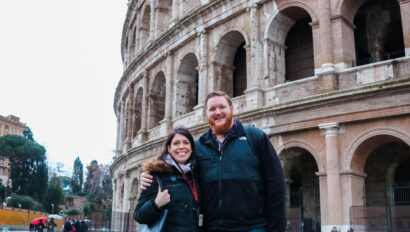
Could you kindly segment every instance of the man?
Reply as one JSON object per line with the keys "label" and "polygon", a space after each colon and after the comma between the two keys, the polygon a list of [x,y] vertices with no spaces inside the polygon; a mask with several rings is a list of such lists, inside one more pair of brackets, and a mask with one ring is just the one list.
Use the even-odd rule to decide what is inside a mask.
{"label": "man", "polygon": [[[204,226],[206,231],[270,232],[282,232],[286,230],[285,200],[285,192],[284,177],[281,165],[276,153],[267,136],[262,130],[251,127],[244,127],[239,120],[233,120],[234,111],[231,99],[224,92],[216,91],[209,94],[205,100],[206,114],[210,129],[195,142],[195,152],[198,160],[199,180],[201,195],[201,210],[204,214]],[[141,176],[141,187],[149,185],[152,177],[144,172]]]}
{"label": "man", "polygon": [[55,229],[54,228],[56,227],[56,223],[54,222],[54,218],[51,218],[49,222],[47,222],[47,232],[54,232]]}

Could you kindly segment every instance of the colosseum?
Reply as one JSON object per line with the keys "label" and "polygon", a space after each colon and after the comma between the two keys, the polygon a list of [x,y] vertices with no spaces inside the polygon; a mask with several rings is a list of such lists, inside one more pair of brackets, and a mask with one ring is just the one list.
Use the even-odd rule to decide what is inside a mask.
{"label": "colosseum", "polygon": [[281,160],[286,178],[288,231],[348,231],[351,227],[355,231],[409,231],[410,221],[410,0],[150,0],[129,0],[122,35],[121,48],[124,70],[116,89],[113,106],[117,119],[117,135],[116,152],[111,169],[113,180],[112,229],[130,232],[129,226],[137,227],[131,218],[139,193],[138,185],[141,164],[159,154],[165,137],[171,128],[181,125],[189,128],[197,137],[207,129],[203,100],[212,90],[222,90],[232,96],[236,118],[245,123],[258,126],[267,133]]}

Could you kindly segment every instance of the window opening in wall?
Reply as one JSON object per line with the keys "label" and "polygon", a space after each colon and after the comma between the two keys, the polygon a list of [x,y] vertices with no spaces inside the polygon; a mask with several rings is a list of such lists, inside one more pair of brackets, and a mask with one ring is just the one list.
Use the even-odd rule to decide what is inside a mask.
{"label": "window opening in wall", "polygon": [[355,17],[354,22],[356,27],[355,32],[356,64],[358,65],[362,65],[404,56],[404,46],[400,6],[397,0],[368,0],[360,7]]}
{"label": "window opening in wall", "polygon": [[142,111],[142,105],[143,93],[143,89],[141,88],[140,87],[135,98],[134,118],[133,133],[133,138],[137,136],[138,131],[141,129]]}
{"label": "window opening in wall", "polygon": [[177,103],[175,108],[176,116],[180,116],[193,111],[195,106],[198,104],[198,87],[199,89],[198,83],[199,79],[198,66],[198,59],[194,53],[190,53],[185,55],[181,61],[178,70],[177,74],[176,93],[176,101]]}
{"label": "window opening in wall", "polygon": [[161,72],[156,75],[150,95],[150,105],[149,103],[150,112],[149,129],[153,128],[159,125],[159,123],[163,118],[164,120],[165,112],[165,103],[166,89],[166,85],[165,76],[163,72]]}
{"label": "window opening in wall", "polygon": [[314,75],[314,57],[313,44],[312,29],[310,25],[311,20],[310,16],[298,21],[290,30],[287,36],[285,44],[287,48],[285,57],[286,63],[286,81],[293,81],[309,77]]}
{"label": "window opening in wall", "polygon": [[244,42],[239,45],[239,46],[236,52],[234,60],[233,82],[233,97],[243,95],[247,85],[246,80],[247,71],[246,68],[246,55],[245,42]]}

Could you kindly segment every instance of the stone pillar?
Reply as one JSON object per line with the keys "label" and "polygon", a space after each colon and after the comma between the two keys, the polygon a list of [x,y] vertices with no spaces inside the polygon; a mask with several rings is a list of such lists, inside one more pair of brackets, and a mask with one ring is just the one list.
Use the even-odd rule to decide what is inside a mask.
{"label": "stone pillar", "polygon": [[174,62],[174,56],[170,51],[167,55],[166,62],[166,87],[165,106],[164,121],[167,125],[166,126],[167,130],[172,128],[173,109],[173,101],[175,94],[173,90],[174,83],[174,74],[173,70]]}
{"label": "stone pillar", "polygon": [[410,56],[410,0],[399,0],[401,15],[402,25],[403,31],[403,35],[405,51],[405,56]]}
{"label": "stone pillar", "polygon": [[135,120],[134,113],[134,107],[135,102],[134,95],[134,90],[132,86],[130,86],[128,90],[128,97],[129,107],[127,110],[128,123],[127,128],[127,148],[130,148],[131,146],[133,132],[134,118]]}
{"label": "stone pillar", "polygon": [[127,171],[126,174],[124,176],[124,194],[123,199],[122,212],[128,213],[129,211],[130,213],[130,207],[129,200],[131,189],[131,182],[130,175]]}
{"label": "stone pillar", "polygon": [[179,0],[173,0],[172,3],[172,18],[169,26],[170,28],[174,26],[175,24],[179,19]]}
{"label": "stone pillar", "polygon": [[156,1],[152,0],[150,2],[151,9],[150,22],[150,28],[149,35],[147,39],[150,41],[156,40],[155,39],[156,29],[156,13],[157,15],[156,8]]}
{"label": "stone pillar", "polygon": [[121,114],[122,113],[118,112],[117,121],[117,128],[116,145],[115,156],[118,157],[121,153],[121,144],[120,146],[121,142],[121,122],[120,120]]}
{"label": "stone pillar", "polygon": [[[148,84],[149,86],[149,75],[147,71],[145,71],[142,78],[143,78],[142,83],[143,81],[143,96],[142,103],[141,122],[141,128],[139,134],[142,134],[141,137],[146,134],[148,126],[148,107],[149,89]],[[145,141],[143,140],[145,139],[141,138],[141,142]]]}
{"label": "stone pillar", "polygon": [[333,60],[336,70],[341,70],[355,66],[356,55],[355,52],[355,43],[354,34],[355,26],[348,18],[343,15],[337,15],[333,16],[331,20],[333,45]]}
{"label": "stone pillar", "polygon": [[198,72],[199,77],[198,86],[199,84],[198,93],[198,107],[204,105],[204,102],[207,95],[212,90],[208,89],[208,67],[209,69],[208,62],[208,45],[209,41],[208,37],[209,37],[205,29],[203,29],[197,34],[200,38],[200,48],[199,69],[199,74]]}
{"label": "stone pillar", "polygon": [[268,38],[264,40],[263,50],[264,64],[264,74],[262,75],[264,79],[263,82],[263,86],[270,87],[274,86],[278,84],[282,84],[285,83],[285,70],[286,72],[285,58],[286,46],[285,46]]}
{"label": "stone pillar", "polygon": [[341,172],[342,193],[342,205],[344,206],[342,210],[343,222],[342,231],[347,231],[351,227],[355,228],[355,230],[362,229],[366,226],[360,222],[356,222],[356,224],[350,225],[350,217],[351,215],[350,206],[364,206],[365,194],[364,196],[365,182],[366,174],[360,171],[354,170],[346,170]]}
{"label": "stone pillar", "polygon": [[122,97],[120,105],[121,103],[120,121],[120,145],[122,153],[124,153],[126,152],[123,148],[124,141],[126,140],[125,132],[126,132],[126,112],[125,99],[123,98]]}
{"label": "stone pillar", "polygon": [[326,166],[327,179],[328,215],[328,222],[325,226],[325,231],[330,231],[332,227],[340,228],[342,225],[342,196],[341,191],[340,168],[340,159],[338,139],[339,127],[338,123],[334,122],[329,123],[319,124],[318,126],[322,131],[322,133],[325,137]]}
{"label": "stone pillar", "polygon": [[262,88],[261,90],[262,76],[262,53],[261,44],[259,38],[259,7],[257,3],[252,3],[247,9],[250,13],[250,25],[252,25],[250,29],[250,45],[248,50],[247,48],[247,87],[245,92],[246,96],[246,103],[248,109],[255,109],[259,108],[263,106],[263,98],[264,96]]}
{"label": "stone pillar", "polygon": [[318,10],[319,24],[320,36],[313,39],[319,39],[320,41],[321,52],[320,56],[321,60],[321,67],[330,70],[333,68],[333,52],[332,45],[333,41],[332,38],[331,23],[330,0],[318,0]]}

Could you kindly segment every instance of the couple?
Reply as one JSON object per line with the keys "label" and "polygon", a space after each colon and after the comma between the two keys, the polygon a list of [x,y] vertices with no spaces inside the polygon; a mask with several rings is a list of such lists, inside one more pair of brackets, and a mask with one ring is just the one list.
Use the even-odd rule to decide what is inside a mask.
{"label": "couple", "polygon": [[[164,208],[168,208],[169,212],[164,231],[179,231],[194,232],[202,229],[208,231],[273,232],[282,232],[286,230],[285,200],[285,193],[284,176],[280,162],[266,134],[259,129],[247,126],[242,126],[241,122],[233,119],[233,107],[231,99],[223,92],[217,91],[209,94],[205,100],[206,114],[211,128],[195,142],[189,131],[183,128],[174,129],[167,138],[163,152],[156,161],[152,161],[144,166],[144,171],[141,175],[141,186],[143,190],[138,201],[133,218],[143,224],[150,224],[159,216]],[[199,227],[201,216],[202,212],[204,216],[203,227]],[[164,187],[161,189],[158,184],[158,178]]]}

